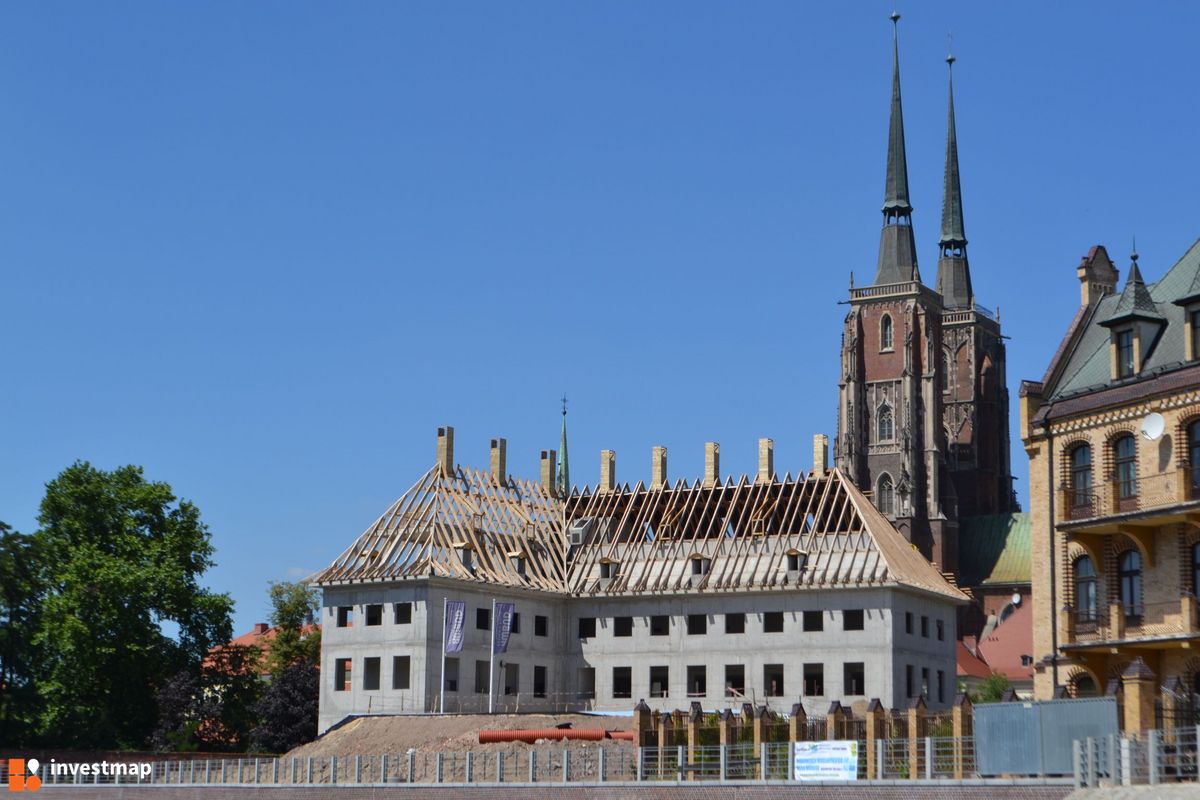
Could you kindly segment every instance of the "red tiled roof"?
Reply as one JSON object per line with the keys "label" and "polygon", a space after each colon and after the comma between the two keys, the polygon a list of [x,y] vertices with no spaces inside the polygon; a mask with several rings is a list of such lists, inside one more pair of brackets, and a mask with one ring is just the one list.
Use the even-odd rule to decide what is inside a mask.
{"label": "red tiled roof", "polygon": [[[210,649],[206,663],[211,663],[213,657],[227,647],[256,647],[260,650],[262,657],[261,664],[265,665],[274,640],[278,633],[278,628],[270,626],[265,623],[257,623],[251,631],[236,637],[224,645],[218,645]],[[301,627],[302,637],[320,629],[320,625],[308,624]]]}
{"label": "red tiled roof", "polygon": [[999,624],[991,634],[981,641],[978,648],[980,655],[993,670],[1006,676],[1012,681],[1027,681],[1033,679],[1034,673],[1032,657],[1028,666],[1023,666],[1021,660],[1022,656],[1032,656],[1033,649],[1032,636],[1032,604],[1027,601],[1018,606],[1009,617]]}
{"label": "red tiled roof", "polygon": [[989,677],[992,671],[986,662],[970,652],[962,641],[958,641],[956,647],[957,674],[958,678],[971,677],[983,679]]}

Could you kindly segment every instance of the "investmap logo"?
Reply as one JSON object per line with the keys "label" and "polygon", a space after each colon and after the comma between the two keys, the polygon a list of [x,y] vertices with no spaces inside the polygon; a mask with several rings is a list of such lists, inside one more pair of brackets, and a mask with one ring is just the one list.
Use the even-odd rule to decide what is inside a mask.
{"label": "investmap logo", "polygon": [[37,774],[40,765],[38,759],[31,759],[13,758],[8,760],[8,791],[13,792],[22,792],[26,791],[35,792],[41,788],[42,783]]}

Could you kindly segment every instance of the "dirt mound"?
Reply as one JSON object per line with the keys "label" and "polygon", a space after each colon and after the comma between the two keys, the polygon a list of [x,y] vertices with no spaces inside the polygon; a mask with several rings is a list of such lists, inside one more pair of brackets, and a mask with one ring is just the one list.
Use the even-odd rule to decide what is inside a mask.
{"label": "dirt mound", "polygon": [[[479,729],[529,729],[552,728],[566,724],[578,729],[632,730],[632,717],[565,714],[472,715],[416,715],[359,717],[329,732],[317,740],[290,751],[289,757],[308,758],[345,757],[357,755],[404,754],[411,750],[418,752],[485,752],[495,749],[508,751],[531,746],[512,742],[482,745],[478,741]],[[611,746],[632,746],[630,742],[606,739],[595,743],[573,742],[573,747],[588,744]]]}

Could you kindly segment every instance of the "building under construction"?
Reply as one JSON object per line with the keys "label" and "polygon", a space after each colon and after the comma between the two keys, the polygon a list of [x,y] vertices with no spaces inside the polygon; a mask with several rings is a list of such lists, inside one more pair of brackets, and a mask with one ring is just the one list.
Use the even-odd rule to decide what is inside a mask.
{"label": "building under construction", "polygon": [[[697,481],[668,480],[666,448],[654,448],[651,484],[618,484],[614,452],[603,451],[598,485],[564,493],[556,484],[556,451],[542,451],[541,481],[519,479],[506,473],[506,440],[493,439],[488,471],[456,465],[452,427],[438,430],[436,463],[336,560],[309,580],[323,589],[321,731],[350,715],[450,711],[628,710],[639,699],[664,710],[696,700],[709,709],[751,702],[788,708],[799,700],[810,713],[823,713],[833,698],[849,705],[875,697],[890,708],[922,694],[930,707],[946,707],[954,695],[956,607],[967,601],[838,470],[826,468],[824,437],[817,437],[811,473],[776,476],[771,440],[761,440],[757,475],[722,476],[717,443],[707,444],[705,475]],[[493,656],[493,601],[512,603],[515,610],[506,652]],[[466,603],[461,648],[444,657],[447,601]]]}

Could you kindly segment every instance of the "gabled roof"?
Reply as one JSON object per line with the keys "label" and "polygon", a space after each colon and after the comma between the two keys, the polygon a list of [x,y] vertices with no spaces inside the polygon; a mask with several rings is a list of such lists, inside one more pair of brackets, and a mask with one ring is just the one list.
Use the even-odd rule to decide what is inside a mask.
{"label": "gabled roof", "polygon": [[[1033,651],[1033,622],[1032,603],[1026,602],[1020,605],[987,636],[979,642],[978,653],[992,669],[1015,681],[1027,681],[1032,679],[1034,672],[1032,655]],[[1022,664],[1022,656],[1027,658],[1029,664]]]}
{"label": "gabled roof", "polygon": [[[1139,281],[1128,281],[1120,296],[1110,295],[1099,300],[1090,316],[1075,317],[1081,328],[1053,372],[1045,386],[1048,400],[1056,402],[1075,395],[1092,392],[1113,385],[1109,350],[1112,333],[1103,323],[1131,313],[1149,318],[1151,303],[1162,330],[1136,377],[1126,382],[1134,384],[1159,378],[1163,373],[1186,367],[1184,327],[1186,310],[1181,304],[1194,297],[1200,284],[1200,241],[1196,241],[1159,281],[1149,284]],[[1047,406],[1038,415],[1054,414]]]}
{"label": "gabled roof", "polygon": [[[963,603],[967,598],[922,557],[840,472],[752,481],[746,478],[705,486],[700,481],[648,488],[641,484],[605,490],[585,489],[563,501],[536,483],[509,478],[499,486],[489,473],[459,467],[450,475],[435,466],[328,567],[308,578],[311,583],[384,582],[432,576],[582,595],[890,586],[912,588]],[[602,582],[598,566],[604,560],[616,566]],[[803,567],[789,575],[789,554],[797,556]],[[691,563],[696,559],[707,561],[697,581]],[[513,564],[517,552],[524,558],[523,573]],[[462,551],[473,551],[466,565]]]}
{"label": "gabled roof", "polygon": [[1110,327],[1126,320],[1137,319],[1159,322],[1165,320],[1157,308],[1142,278],[1135,256],[1125,286],[1111,315],[1099,324]]}
{"label": "gabled roof", "polygon": [[1007,586],[1031,584],[1031,521],[1029,513],[1017,513],[971,516],[960,519],[959,550],[959,584],[969,587],[993,585]]}

